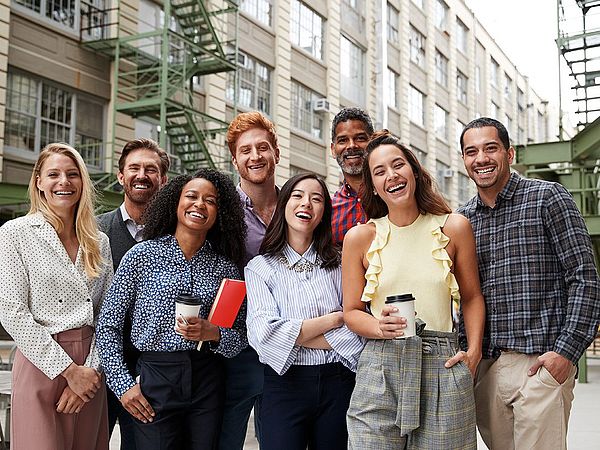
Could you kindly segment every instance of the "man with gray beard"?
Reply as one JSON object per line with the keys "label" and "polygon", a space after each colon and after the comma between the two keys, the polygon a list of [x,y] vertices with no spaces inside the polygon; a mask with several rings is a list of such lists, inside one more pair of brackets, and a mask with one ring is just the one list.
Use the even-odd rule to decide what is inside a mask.
{"label": "man with gray beard", "polygon": [[334,118],[332,125],[332,136],[331,149],[332,155],[337,161],[344,175],[344,179],[340,189],[336,191],[332,199],[332,225],[333,239],[336,244],[342,245],[345,234],[350,228],[359,223],[365,223],[368,219],[362,207],[360,195],[363,183],[362,170],[367,143],[374,131],[371,119],[367,113],[361,109],[354,107],[349,107],[341,110]]}

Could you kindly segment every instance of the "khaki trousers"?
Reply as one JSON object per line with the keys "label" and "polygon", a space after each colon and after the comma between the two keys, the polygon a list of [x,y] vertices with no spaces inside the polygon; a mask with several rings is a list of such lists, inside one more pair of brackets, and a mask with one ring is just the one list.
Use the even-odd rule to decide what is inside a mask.
{"label": "khaki trousers", "polygon": [[480,362],[476,378],[475,393],[477,424],[481,435],[486,445],[493,450],[531,450],[566,449],[567,428],[573,397],[574,381],[576,370],[575,365],[570,375],[561,386],[543,366],[531,378],[527,374],[528,370],[537,360],[538,354],[530,355],[514,352],[503,352],[497,360],[485,359]]}

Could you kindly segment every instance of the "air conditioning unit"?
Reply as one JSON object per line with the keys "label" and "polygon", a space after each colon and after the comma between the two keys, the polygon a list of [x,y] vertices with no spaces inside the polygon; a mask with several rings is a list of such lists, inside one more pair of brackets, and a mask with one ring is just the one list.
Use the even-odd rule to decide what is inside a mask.
{"label": "air conditioning unit", "polygon": [[443,177],[446,178],[452,178],[454,175],[454,170],[449,168],[443,170]]}
{"label": "air conditioning unit", "polygon": [[250,62],[248,57],[246,54],[239,52],[237,58],[238,66],[245,69],[249,68]]}
{"label": "air conditioning unit", "polygon": [[322,98],[314,100],[312,106],[313,112],[329,112],[330,110],[330,105],[329,101],[325,98]]}

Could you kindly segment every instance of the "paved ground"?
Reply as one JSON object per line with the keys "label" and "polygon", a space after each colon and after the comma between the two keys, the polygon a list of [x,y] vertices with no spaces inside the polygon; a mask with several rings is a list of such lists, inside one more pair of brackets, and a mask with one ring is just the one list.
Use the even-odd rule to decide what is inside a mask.
{"label": "paved ground", "polygon": [[[575,397],[573,405],[569,427],[568,442],[568,446],[569,450],[600,450],[600,359],[588,359],[588,384],[577,383],[575,390]],[[253,422],[251,419],[244,449],[245,450],[258,450],[259,448],[257,443],[253,436]],[[114,433],[111,442],[111,450],[119,450],[118,444],[117,433]],[[479,437],[478,448],[483,450],[487,448]]]}

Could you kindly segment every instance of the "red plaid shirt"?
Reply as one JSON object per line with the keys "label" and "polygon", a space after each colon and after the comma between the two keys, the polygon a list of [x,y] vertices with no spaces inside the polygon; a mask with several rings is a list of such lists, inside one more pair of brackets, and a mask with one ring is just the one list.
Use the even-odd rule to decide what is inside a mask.
{"label": "red plaid shirt", "polygon": [[368,218],[362,207],[361,200],[356,192],[345,181],[337,192],[336,191],[332,199],[332,230],[334,243],[342,245],[343,240],[346,232],[352,227],[358,223],[366,223]]}

